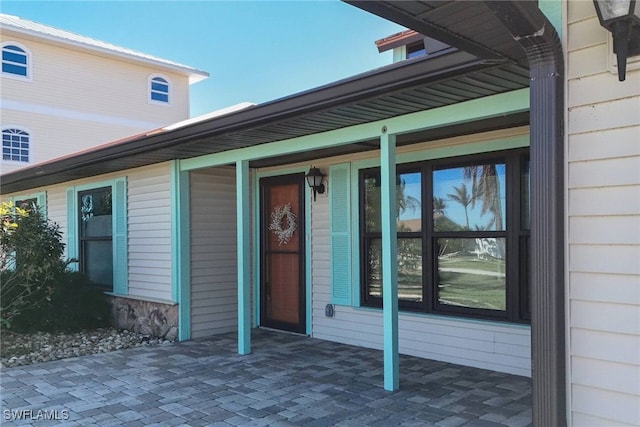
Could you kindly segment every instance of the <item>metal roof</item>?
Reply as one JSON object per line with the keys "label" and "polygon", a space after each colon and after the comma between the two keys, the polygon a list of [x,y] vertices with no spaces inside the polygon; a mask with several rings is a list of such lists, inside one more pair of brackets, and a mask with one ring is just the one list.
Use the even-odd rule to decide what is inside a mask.
{"label": "metal roof", "polygon": [[17,33],[23,36],[28,36],[72,46],[117,56],[139,62],[143,62],[188,75],[190,84],[198,82],[207,78],[210,74],[189,66],[136,51],[77,34],[11,15],[5,14],[0,14],[0,28],[4,34],[11,32]]}
{"label": "metal roof", "polygon": [[[294,95],[248,108],[234,113],[171,130],[137,136],[72,156],[51,161],[3,175],[1,193],[4,194],[174,159],[183,159],[318,133],[453,104],[528,87],[529,73],[524,56],[512,38],[507,44],[507,32],[500,21],[492,14],[484,14],[488,9],[480,2],[461,2],[467,7],[464,14],[473,17],[469,24],[477,27],[476,31],[488,30],[492,36],[468,40],[463,36],[447,35],[445,43],[458,47],[445,50],[436,55],[407,60]],[[518,114],[488,123],[469,124],[466,128],[437,129],[420,135],[421,140],[473,131],[526,124],[529,117]],[[365,141],[359,144],[327,150],[307,152],[285,158],[252,161],[254,167],[316,158],[323,156],[376,148]],[[398,13],[398,5],[421,12],[426,4],[437,3],[442,8],[458,2],[364,2],[365,6],[385,6],[393,9],[372,12],[393,15]],[[416,30],[431,37],[442,36],[441,31],[428,32],[430,25],[417,25]],[[438,19],[453,26],[459,21],[438,15]],[[412,136],[405,136],[399,143],[412,143]],[[501,48],[493,49],[489,40],[495,40]],[[474,9],[484,18],[477,19]],[[356,6],[366,9],[359,1]]]}

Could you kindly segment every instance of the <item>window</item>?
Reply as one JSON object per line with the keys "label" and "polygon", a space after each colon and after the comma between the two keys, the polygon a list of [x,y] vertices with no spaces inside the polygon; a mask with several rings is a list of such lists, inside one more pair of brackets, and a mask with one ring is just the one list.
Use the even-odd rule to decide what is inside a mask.
{"label": "window", "polygon": [[164,78],[158,76],[151,78],[150,83],[150,100],[163,103],[169,103],[169,82]]}
{"label": "window", "polygon": [[29,77],[29,56],[26,50],[14,44],[6,44],[2,46],[2,73],[23,77]]}
{"label": "window", "polygon": [[112,210],[112,191],[110,186],[101,188],[78,192],[79,244],[79,269],[84,273],[97,285],[111,288],[113,284]]}
{"label": "window", "polygon": [[128,295],[128,276],[127,197],[127,177],[119,177],[114,179],[101,182],[68,187],[66,191],[67,213],[67,226],[66,230],[67,242],[66,250],[68,258],[78,260],[69,267],[84,272],[93,282],[118,295]]}
{"label": "window", "polygon": [[[481,155],[452,160],[442,160],[398,166],[396,208],[398,239],[398,288],[399,308],[407,310],[524,322],[529,320],[528,274],[529,216],[528,153],[518,150],[495,155]],[[361,305],[381,307],[381,279],[380,172],[378,168],[360,171]]]}
{"label": "window", "polygon": [[426,50],[425,46],[424,41],[420,41],[415,43],[409,44],[406,47],[406,57],[407,59],[416,57],[426,55]]}
{"label": "window", "polygon": [[23,162],[29,162],[29,134],[23,130],[12,128],[2,130],[2,159],[5,160]]}

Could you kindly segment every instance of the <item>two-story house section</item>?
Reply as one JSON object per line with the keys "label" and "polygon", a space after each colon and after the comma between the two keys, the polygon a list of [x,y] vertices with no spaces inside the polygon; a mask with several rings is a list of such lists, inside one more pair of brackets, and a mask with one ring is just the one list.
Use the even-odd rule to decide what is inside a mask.
{"label": "two-story house section", "polygon": [[2,152],[0,170],[4,173],[121,138],[159,128],[189,118],[189,85],[207,78],[208,73],[177,63],[6,14],[0,14],[0,39],[2,51],[1,88],[1,106]]}
{"label": "two-story house section", "polygon": [[452,48],[446,44],[433,38],[425,36],[413,30],[406,30],[375,41],[375,43],[379,53],[388,51],[392,51],[394,63],[405,60],[423,56],[434,55],[448,49]]}

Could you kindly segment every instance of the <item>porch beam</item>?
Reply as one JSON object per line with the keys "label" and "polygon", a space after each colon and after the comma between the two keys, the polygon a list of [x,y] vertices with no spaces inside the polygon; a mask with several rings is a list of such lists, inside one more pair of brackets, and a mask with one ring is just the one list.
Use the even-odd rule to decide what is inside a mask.
{"label": "porch beam", "polygon": [[[384,133],[380,138],[381,176],[381,200],[382,262],[383,312],[384,375],[384,390],[393,391],[398,390],[399,386],[398,318],[397,253],[396,191],[396,136]],[[387,132],[385,127],[382,132]]]}
{"label": "porch beam", "polygon": [[378,138],[382,127],[386,126],[390,132],[396,135],[406,133],[431,129],[454,124],[500,116],[512,113],[528,111],[529,107],[529,89],[521,89],[509,92],[477,99],[439,108],[418,112],[383,120],[295,138],[237,149],[181,160],[180,165],[182,171],[232,164],[239,160],[251,160],[284,155],[324,148],[328,148]]}
{"label": "porch beam", "polygon": [[250,288],[251,284],[250,263],[251,256],[250,247],[250,227],[249,182],[249,169],[247,160],[238,160],[236,163],[236,194],[237,210],[236,214],[237,222],[237,273],[238,295],[238,353],[242,355],[250,354],[251,350],[251,307]]}

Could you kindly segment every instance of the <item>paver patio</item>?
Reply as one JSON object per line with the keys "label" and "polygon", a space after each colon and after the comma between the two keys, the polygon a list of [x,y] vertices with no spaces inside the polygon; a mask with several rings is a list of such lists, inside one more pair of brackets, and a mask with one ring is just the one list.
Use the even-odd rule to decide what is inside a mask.
{"label": "paver patio", "polygon": [[[262,329],[252,330],[252,355],[238,356],[236,334],[227,334],[207,339],[81,357],[3,370],[1,382],[2,425],[122,425],[131,426],[154,425],[222,426],[235,425],[262,426],[432,426],[525,426],[531,424],[531,381],[527,378],[405,356],[400,357],[401,390],[391,393],[382,388],[382,352]],[[8,421],[15,414],[32,419]],[[58,420],[41,420],[49,416]]]}

